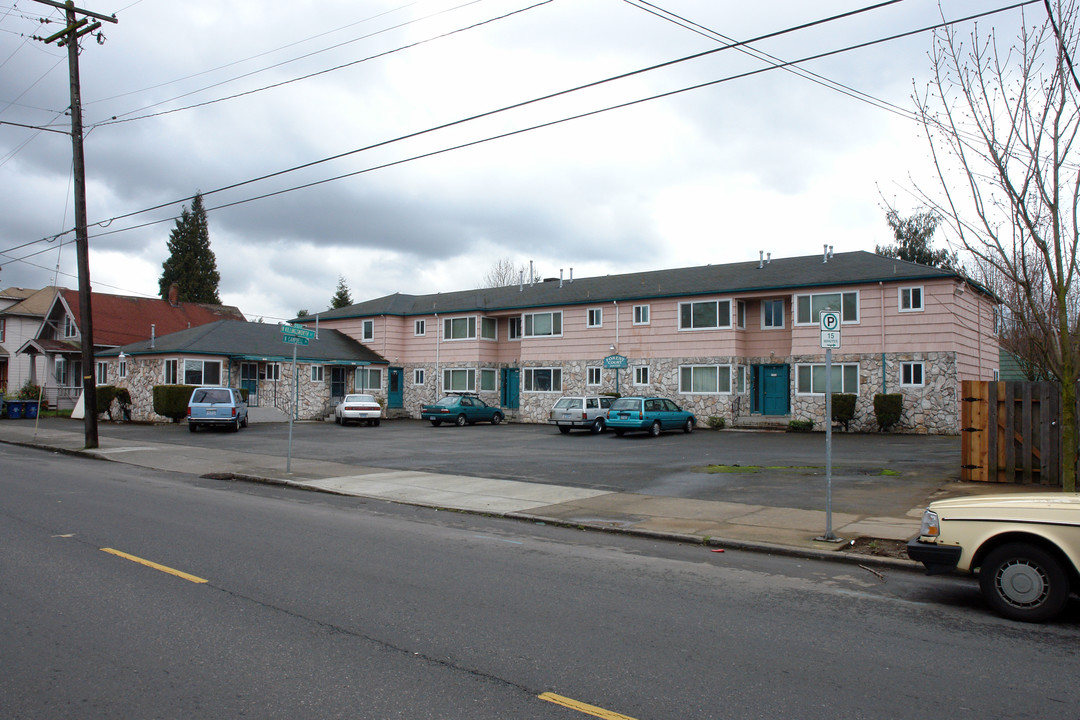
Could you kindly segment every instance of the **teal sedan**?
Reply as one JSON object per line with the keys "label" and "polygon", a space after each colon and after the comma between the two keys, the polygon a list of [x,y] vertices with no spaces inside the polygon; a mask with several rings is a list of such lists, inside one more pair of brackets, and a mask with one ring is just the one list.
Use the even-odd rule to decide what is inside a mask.
{"label": "teal sedan", "polygon": [[451,422],[459,426],[470,424],[480,421],[498,425],[503,421],[504,415],[498,408],[488,405],[477,396],[466,394],[452,394],[443,398],[433,405],[424,405],[421,414],[422,419],[430,421],[432,425],[437,427],[444,422]]}
{"label": "teal sedan", "polygon": [[683,410],[675,403],[669,399],[657,397],[622,397],[613,402],[607,414],[607,427],[613,430],[618,437],[629,431],[646,431],[652,436],[656,436],[665,430],[681,430],[685,433],[691,433],[695,428],[696,420],[693,414]]}

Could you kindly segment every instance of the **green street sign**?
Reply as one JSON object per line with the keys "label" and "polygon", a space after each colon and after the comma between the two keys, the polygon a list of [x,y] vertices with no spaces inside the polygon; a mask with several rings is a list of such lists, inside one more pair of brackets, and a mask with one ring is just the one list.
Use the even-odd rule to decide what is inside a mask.
{"label": "green street sign", "polygon": [[608,356],[603,359],[603,367],[606,369],[626,369],[628,366],[628,359],[624,356],[616,354]]}
{"label": "green street sign", "polygon": [[314,331],[304,327],[286,324],[281,326],[282,331],[285,336],[294,336],[309,339],[314,339],[316,335]]}
{"label": "green street sign", "polygon": [[309,345],[309,338],[293,335],[283,335],[282,339],[284,343],[305,346]]}

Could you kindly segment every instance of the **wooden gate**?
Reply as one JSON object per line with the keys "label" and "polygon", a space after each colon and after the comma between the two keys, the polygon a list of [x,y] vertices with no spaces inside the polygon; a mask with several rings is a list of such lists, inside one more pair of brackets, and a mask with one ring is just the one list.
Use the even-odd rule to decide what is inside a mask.
{"label": "wooden gate", "polygon": [[963,381],[961,410],[962,448],[961,479],[965,481],[1000,482],[1060,486],[1062,461],[1061,396],[1058,384],[1050,382]]}

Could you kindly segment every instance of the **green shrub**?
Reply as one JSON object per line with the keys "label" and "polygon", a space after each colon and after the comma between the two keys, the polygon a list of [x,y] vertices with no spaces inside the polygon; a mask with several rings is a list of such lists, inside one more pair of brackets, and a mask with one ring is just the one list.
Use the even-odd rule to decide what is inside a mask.
{"label": "green shrub", "polygon": [[98,413],[107,413],[110,420],[114,419],[112,415],[112,407],[114,399],[118,402],[121,413],[126,417],[131,405],[131,399],[129,391],[125,388],[120,388],[110,385],[96,386],[96,406]]}
{"label": "green shrub", "polygon": [[14,399],[23,400],[38,400],[41,395],[41,387],[27,380],[17,393]]}
{"label": "green shrub", "polygon": [[709,416],[707,419],[707,426],[716,430],[724,429],[726,425],[726,418],[719,416]]}
{"label": "green shrub", "polygon": [[808,419],[804,420],[793,420],[789,422],[789,432],[810,432],[813,430],[814,424],[813,420]]}
{"label": "green shrub", "polygon": [[840,423],[843,425],[845,431],[849,431],[849,424],[855,415],[855,411],[857,396],[853,394],[835,393],[832,396],[832,421]]}
{"label": "green shrub", "polygon": [[902,411],[902,394],[876,394],[874,397],[874,408],[876,420],[880,430],[884,431],[888,429],[899,422]]}
{"label": "green shrub", "polygon": [[189,400],[196,387],[191,385],[159,385],[153,387],[153,408],[155,413],[170,418],[175,423],[186,417]]}

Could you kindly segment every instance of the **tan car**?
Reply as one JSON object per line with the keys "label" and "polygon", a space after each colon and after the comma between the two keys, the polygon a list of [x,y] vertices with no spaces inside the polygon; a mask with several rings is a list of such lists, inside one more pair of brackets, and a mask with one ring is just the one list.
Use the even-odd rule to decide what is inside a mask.
{"label": "tan car", "polygon": [[1051,619],[1064,609],[1070,593],[1080,587],[1080,493],[1056,493],[980,496],[934,501],[924,512],[920,535],[907,543],[908,555],[925,566],[929,575],[958,571],[978,575],[981,590],[987,602],[1004,617],[1027,622],[1041,622]]}

